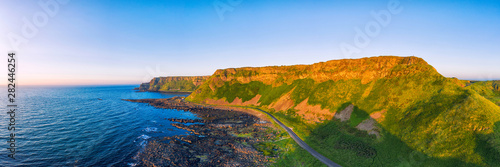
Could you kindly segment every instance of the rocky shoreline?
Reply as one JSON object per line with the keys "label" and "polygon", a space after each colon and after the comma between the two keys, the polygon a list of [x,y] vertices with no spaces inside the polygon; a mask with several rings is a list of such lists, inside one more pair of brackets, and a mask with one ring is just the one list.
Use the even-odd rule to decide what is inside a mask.
{"label": "rocky shoreline", "polygon": [[[184,101],[183,97],[175,97],[167,99],[150,99],[126,100],[126,101],[146,103],[159,108],[174,109],[192,112],[202,119],[195,120],[183,119],[169,119],[175,127],[189,131],[190,135],[181,135],[152,139],[148,144],[143,152],[139,154],[139,165],[142,166],[269,166],[270,162],[268,156],[255,149],[255,145],[275,138],[278,134],[268,119],[255,111],[232,107],[216,106],[209,106],[192,103]],[[186,126],[185,123],[195,123]]]}

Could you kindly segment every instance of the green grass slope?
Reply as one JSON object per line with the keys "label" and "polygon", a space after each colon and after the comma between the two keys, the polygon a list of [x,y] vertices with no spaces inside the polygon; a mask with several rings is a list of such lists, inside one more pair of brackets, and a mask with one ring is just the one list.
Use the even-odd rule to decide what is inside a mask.
{"label": "green grass slope", "polygon": [[191,92],[198,88],[209,76],[176,76],[178,77],[172,76],[174,77],[158,77],[154,78],[149,82],[149,86],[140,85],[142,89],[146,88],[146,90],[151,91],[177,92]]}
{"label": "green grass slope", "polygon": [[[369,58],[329,61],[310,65],[265,67],[259,68],[244,68],[219,70],[186,99],[198,102],[210,102],[206,99],[233,101],[238,98],[245,102],[260,95],[258,107],[266,109],[291,127],[315,149],[332,160],[344,166],[398,166],[402,165],[421,166],[455,166],[461,164],[484,166],[500,166],[500,162],[495,155],[500,155],[500,133],[498,129],[500,118],[500,107],[482,96],[472,87],[463,87],[452,79],[445,78],[422,59],[414,57],[390,57]],[[302,154],[304,150],[297,149],[293,151],[288,151],[276,165],[312,166],[321,165]],[[376,137],[354,128],[372,115],[376,120],[380,135]],[[343,110],[349,103],[355,106],[349,122],[341,122],[331,117],[333,113]],[[310,111],[301,112],[296,107],[306,100],[309,106],[319,106],[332,114]],[[292,101],[291,107],[277,112],[274,106],[284,99]]]}
{"label": "green grass slope", "polygon": [[484,97],[488,99],[494,103],[498,105],[500,105],[500,81],[496,80],[498,81],[474,81],[467,87],[475,91]]}

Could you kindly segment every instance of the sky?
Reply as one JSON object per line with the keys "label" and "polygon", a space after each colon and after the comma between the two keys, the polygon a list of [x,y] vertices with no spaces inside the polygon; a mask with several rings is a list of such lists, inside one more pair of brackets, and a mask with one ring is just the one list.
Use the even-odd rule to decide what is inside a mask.
{"label": "sky", "polygon": [[338,59],[369,57],[382,55],[415,56],[423,58],[445,76],[463,79],[486,80],[500,79],[500,1],[457,0],[359,0],[355,1],[333,0],[172,0],[165,1],[157,0],[119,0],[0,0],[0,53],[5,55],[0,64],[0,69],[5,69],[0,79],[7,83],[7,54],[15,51],[17,64],[16,80],[19,85],[83,85],[138,84],[159,76],[184,76],[211,75],[218,69],[235,67],[306,64]]}

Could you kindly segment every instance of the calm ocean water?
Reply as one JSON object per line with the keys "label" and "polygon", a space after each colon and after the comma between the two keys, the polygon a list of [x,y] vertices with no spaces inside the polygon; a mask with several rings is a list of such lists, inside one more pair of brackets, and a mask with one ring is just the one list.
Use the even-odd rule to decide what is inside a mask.
{"label": "calm ocean water", "polygon": [[123,101],[121,99],[168,98],[175,96],[187,96],[180,94],[167,94],[148,92],[136,92],[131,89],[137,86],[81,86],[79,87],[18,87],[16,97],[19,110],[16,115],[16,161],[7,157],[9,147],[7,141],[10,133],[7,129],[9,119],[6,107],[7,102],[5,90],[1,90],[5,94],[0,96],[1,104],[0,109],[1,113],[0,130],[0,166],[133,166],[136,162],[135,157],[152,137],[177,135],[187,133],[187,131],[172,127],[167,118],[197,119],[194,114],[182,111],[166,109],[157,109],[146,104]]}

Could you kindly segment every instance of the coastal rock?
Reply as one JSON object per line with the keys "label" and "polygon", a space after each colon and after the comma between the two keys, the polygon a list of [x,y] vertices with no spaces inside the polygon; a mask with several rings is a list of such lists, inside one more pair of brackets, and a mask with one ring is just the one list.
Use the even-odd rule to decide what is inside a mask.
{"label": "coastal rock", "polygon": [[[266,119],[262,119],[249,113],[244,110],[236,108],[215,107],[199,105],[183,101],[181,97],[176,97],[167,99],[151,99],[127,100],[125,101],[147,103],[156,107],[189,111],[204,119],[193,120],[187,119],[169,119],[172,123],[174,127],[188,131],[190,135],[180,135],[168,137],[152,138],[143,151],[139,155],[139,166],[270,166],[269,157],[265,156],[262,152],[257,151],[253,146],[261,142],[274,138],[275,133],[268,133],[272,124]],[[235,134],[241,134],[253,133],[253,135],[246,137],[239,137]],[[202,123],[198,124],[185,125],[185,123]]]}

